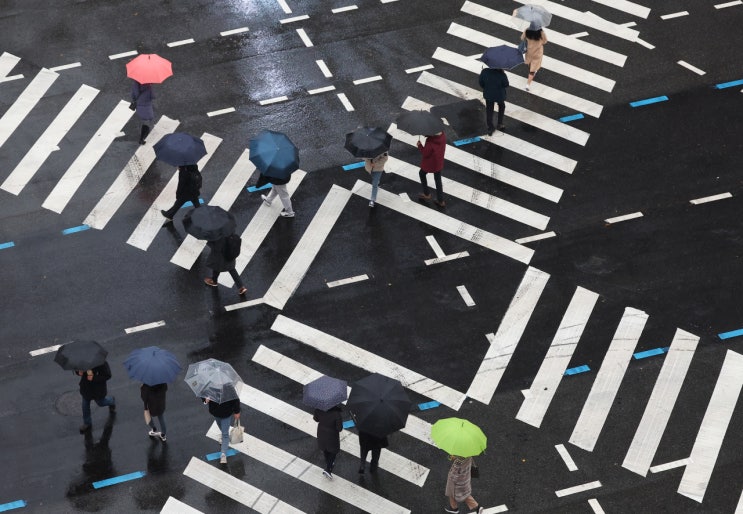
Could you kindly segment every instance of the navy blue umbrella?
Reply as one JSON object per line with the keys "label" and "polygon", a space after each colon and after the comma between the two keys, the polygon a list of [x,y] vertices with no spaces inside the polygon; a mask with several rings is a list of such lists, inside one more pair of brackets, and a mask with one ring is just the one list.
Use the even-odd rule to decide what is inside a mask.
{"label": "navy blue umbrella", "polygon": [[164,383],[172,383],[183,368],[172,353],[155,346],[148,347],[133,350],[124,362],[129,378],[134,379],[151,386]]}
{"label": "navy blue umbrella", "polygon": [[196,163],[208,153],[202,139],[185,133],[175,132],[164,136],[153,146],[157,160],[158,159],[174,166],[183,166]]}
{"label": "navy blue umbrella", "polygon": [[292,173],[299,168],[299,153],[297,148],[285,134],[269,130],[263,130],[254,138],[250,140],[249,145],[250,159],[264,176],[286,180]]}
{"label": "navy blue umbrella", "polygon": [[478,60],[484,62],[488,67],[498,69],[510,69],[520,64],[524,64],[524,58],[521,52],[516,48],[505,45],[502,45],[488,48]]}
{"label": "navy blue umbrella", "polygon": [[326,411],[338,405],[347,399],[347,382],[343,380],[323,375],[319,378],[303,386],[303,403],[308,406]]}

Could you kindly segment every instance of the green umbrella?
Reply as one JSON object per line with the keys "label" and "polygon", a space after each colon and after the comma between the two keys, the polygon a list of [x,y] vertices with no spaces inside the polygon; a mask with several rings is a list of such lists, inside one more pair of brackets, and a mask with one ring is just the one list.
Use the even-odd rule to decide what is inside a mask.
{"label": "green umbrella", "polygon": [[479,455],[485,450],[487,442],[487,438],[478,426],[464,419],[452,417],[439,420],[432,426],[431,437],[438,447],[451,455],[463,457],[467,457]]}

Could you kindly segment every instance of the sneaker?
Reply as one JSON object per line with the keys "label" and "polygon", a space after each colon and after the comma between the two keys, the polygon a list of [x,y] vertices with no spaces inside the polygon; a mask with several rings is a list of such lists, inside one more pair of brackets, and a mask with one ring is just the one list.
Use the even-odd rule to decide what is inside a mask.
{"label": "sneaker", "polygon": [[445,208],[446,206],[446,204],[444,200],[440,201],[436,200],[435,202],[434,200],[435,205],[436,205],[441,208]]}
{"label": "sneaker", "polygon": [[374,201],[370,201],[368,205],[369,205],[370,208],[374,208],[375,207],[375,203]]}
{"label": "sneaker", "polygon": [[212,287],[217,287],[218,284],[211,278],[205,278],[204,281],[205,284]]}
{"label": "sneaker", "polygon": [[286,210],[282,210],[280,214],[283,217],[289,218],[293,218],[295,215],[295,213],[293,212],[287,212]]}
{"label": "sneaker", "polygon": [[169,217],[167,211],[163,210],[160,210],[161,213],[166,220],[166,222],[172,222],[172,218]]}
{"label": "sneaker", "polygon": [[431,194],[428,194],[420,193],[418,196],[419,199],[426,200],[430,200],[431,198]]}
{"label": "sneaker", "polygon": [[327,479],[332,480],[333,478],[332,473],[328,472],[327,470],[323,470],[323,474]]}
{"label": "sneaker", "polygon": [[167,440],[166,435],[164,433],[160,433],[159,436],[162,442],[166,442]]}
{"label": "sneaker", "polygon": [[525,91],[529,92],[530,91],[530,87],[528,86],[529,85],[525,86]]}
{"label": "sneaker", "polygon": [[238,294],[241,296],[246,294],[247,293],[247,289],[246,287],[242,287],[238,290]]}
{"label": "sneaker", "polygon": [[115,396],[112,396],[111,398],[114,403],[110,405],[109,406],[109,412],[111,413],[115,413],[116,411]]}
{"label": "sneaker", "polygon": [[220,464],[226,464],[227,462],[227,457],[225,453],[221,453],[220,458]]}
{"label": "sneaker", "polygon": [[444,508],[444,509],[446,512],[454,514],[458,514],[459,512],[459,508],[453,508],[448,505],[447,504]]}
{"label": "sneaker", "polygon": [[82,434],[90,430],[92,426],[89,424],[84,424],[79,427],[79,432]]}
{"label": "sneaker", "polygon": [[269,206],[271,205],[271,201],[269,201],[266,195],[261,195],[261,197],[265,205]]}
{"label": "sneaker", "polygon": [[154,430],[150,430],[148,434],[150,438],[151,437],[156,437],[161,436],[161,433],[159,432]]}

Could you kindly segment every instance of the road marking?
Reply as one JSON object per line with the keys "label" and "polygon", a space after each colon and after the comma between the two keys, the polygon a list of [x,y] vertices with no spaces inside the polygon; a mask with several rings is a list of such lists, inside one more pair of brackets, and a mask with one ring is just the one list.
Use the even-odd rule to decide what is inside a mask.
{"label": "road marking", "polygon": [[642,212],[637,212],[633,213],[619,216],[610,218],[604,220],[605,223],[612,224],[633,219],[643,217]]}
{"label": "road marking", "polygon": [[[489,249],[523,263],[528,264],[534,254],[533,250],[502,237],[473,226],[416,202],[406,201],[402,198],[386,191],[380,189],[377,200],[378,204],[433,226],[438,229]],[[372,188],[367,182],[357,181],[353,187],[353,193],[368,199]]]}
{"label": "road marking", "polygon": [[532,383],[527,396],[524,400],[517,414],[516,418],[539,429],[551,401],[563,377],[575,349],[596,303],[599,295],[578,286],[566,310],[551,344]]}
{"label": "road marking", "polygon": [[[481,136],[483,140],[490,142],[494,145],[532,159],[536,161],[555,168],[571,175],[577,165],[577,161],[563,156],[554,152],[538,146],[505,133],[499,133],[499,136]],[[563,126],[568,127],[570,126],[561,124]]]}
{"label": "road marking", "polygon": [[139,332],[167,325],[163,319],[159,321],[153,322],[132,327],[125,329],[125,333],[128,334]]}
{"label": "road marking", "polygon": [[469,138],[453,141],[453,144],[458,147],[459,146],[470,144],[481,141],[480,137],[476,135],[476,137]]}
{"label": "road marking", "polygon": [[62,65],[51,68],[49,69],[52,71],[57,72],[65,70],[74,68],[81,67],[81,63],[79,62],[74,62],[76,63],[65,64],[67,65]]}
{"label": "road marking", "polygon": [[292,12],[285,0],[277,0],[277,2],[284,12],[286,14],[291,14]]}
{"label": "road marking", "polygon": [[439,402],[435,401],[428,401],[430,402],[419,403],[417,406],[419,410],[428,410],[430,409],[439,407],[441,405]]}
{"label": "road marking", "polygon": [[651,49],[651,50],[655,48],[655,46],[639,38],[637,39],[637,43],[645,47],[646,48]]}
{"label": "road marking", "polygon": [[333,76],[328,67],[323,60],[317,60],[315,61],[318,66],[323,74],[325,78],[330,78]]}
{"label": "road marking", "polygon": [[366,78],[354,80],[353,83],[354,85],[358,85],[371,82],[383,80],[382,76],[378,75],[376,76],[366,77]]}
{"label": "road marking", "polygon": [[696,205],[710,202],[733,197],[732,194],[728,192],[724,193],[696,199],[690,201],[690,203]]}
{"label": "road marking", "polygon": [[337,96],[343,105],[346,109],[346,110],[350,112],[355,110],[353,106],[350,102],[347,97],[344,93],[339,93]]}
{"label": "road marking", "polygon": [[287,96],[278,96],[280,97],[276,97],[269,99],[259,101],[259,105],[267,105],[281,102],[289,100]]}
{"label": "road marking", "polygon": [[125,57],[134,56],[138,55],[138,52],[135,50],[131,51],[129,51],[111,55],[108,56],[110,60],[113,60]]}
{"label": "road marking", "polygon": [[555,490],[556,497],[562,497],[598,488],[602,487],[601,481],[592,481],[594,482],[587,483],[580,485],[556,491]]}
{"label": "road marking", "polygon": [[21,74],[16,74],[18,75],[8,76],[0,78],[0,83],[4,82],[8,82],[16,80],[23,79],[25,75]]}
{"label": "road marking", "polygon": [[300,21],[304,20],[309,19],[309,16],[305,14],[306,15],[301,15],[293,17],[287,18],[286,18],[279,20],[281,24],[291,23],[296,21]]}
{"label": "road marking", "polygon": [[735,337],[742,335],[743,335],[743,329],[739,329],[727,332],[718,334],[718,337],[723,340],[730,338]]}
{"label": "road marking", "polygon": [[150,142],[145,145],[140,145],[134,154],[109,188],[83,222],[93,228],[103,229],[111,219],[137,185],[139,181],[155,160],[155,153],[152,145],[165,135],[174,131],[179,124],[179,120],[173,120],[163,115],[155,125],[148,138]]}
{"label": "road marking", "polygon": [[[621,24],[619,25],[626,27],[632,27],[637,26],[637,23],[634,21],[630,21],[632,22],[629,22]],[[595,1],[599,1],[597,0],[592,0]]]}
{"label": "road marking", "polygon": [[600,505],[597,499],[593,498],[595,499],[589,499],[588,502],[592,509],[593,510],[594,514],[605,514],[605,512],[603,509]]}
{"label": "road marking", "polygon": [[11,241],[3,243],[0,244],[0,250],[10,248],[15,246],[15,243]]}
{"label": "road marking", "polygon": [[[241,403],[246,405],[302,432],[312,437],[316,437],[317,425],[311,413],[293,406],[244,383],[238,388]],[[379,462],[381,468],[403,479],[420,487],[424,485],[430,470],[392,451],[386,450],[382,455]],[[358,435],[349,431],[343,431],[340,435],[340,448],[351,455],[356,456],[360,455],[360,446]]]}
{"label": "road marking", "polygon": [[648,318],[647,313],[627,306],[621,319],[595,379],[587,399],[568,442],[588,451],[593,451],[617,394],[623,378],[632,356]]}
{"label": "road marking", "polygon": [[230,311],[251,307],[257,305],[265,303],[263,297],[247,301],[239,302],[235,304],[225,306],[225,311],[229,312]]}
{"label": "road marking", "polygon": [[8,503],[0,504],[0,512],[4,512],[15,509],[20,508],[26,507],[27,503],[23,500],[16,500]]}
{"label": "road marking", "polygon": [[[327,480],[322,474],[322,469],[290,453],[246,433],[243,442],[231,445],[242,453],[286,474],[354,506],[359,506],[363,505],[368,512],[375,514],[410,514],[409,510],[388,500],[337,475],[331,480]],[[206,436],[216,441],[221,441],[221,432],[214,422]]]}
{"label": "road marking", "polygon": [[732,81],[724,83],[716,84],[714,87],[717,89],[723,89],[731,87],[735,87],[743,84],[743,80],[734,80],[736,81]]}
{"label": "road marking", "polygon": [[629,14],[646,19],[649,15],[651,9],[627,0],[592,0],[593,2],[620,10]]}
{"label": "road marking", "polygon": [[659,17],[663,20],[666,20],[689,15],[689,11],[682,11],[674,13],[670,14],[662,15]]}
{"label": "road marking", "polygon": [[351,6],[347,6],[333,9],[330,11],[334,14],[340,13],[344,12],[358,9],[358,5],[349,5]]}
{"label": "road marking", "polygon": [[682,66],[699,75],[704,75],[707,73],[706,72],[682,60],[678,61],[676,63]]}
{"label": "road marking", "polygon": [[312,42],[306,33],[304,29],[297,29],[297,32],[299,36],[307,48],[308,47],[313,47],[313,43]]}
{"label": "road marking", "polygon": [[663,95],[661,96],[655,97],[637,101],[630,102],[630,106],[637,107],[657,103],[667,101],[670,99],[667,96]]}
{"label": "road marking", "polygon": [[331,288],[367,280],[369,279],[369,276],[365,274],[360,275],[344,279],[337,280],[335,281],[327,282],[327,287]]}
{"label": "road marking", "polygon": [[431,64],[426,64],[428,65],[424,65],[412,68],[406,69],[405,72],[406,74],[410,74],[430,69],[432,69],[435,67]]}
{"label": "road marking", "polygon": [[53,84],[59,76],[57,73],[43,67],[3,115],[0,119],[0,147],[2,147],[17,128]]}
{"label": "road marking", "polygon": [[[221,452],[217,452],[211,453],[206,455],[205,457],[206,461],[210,462],[221,458]],[[226,456],[229,457],[236,455],[238,455],[239,452],[235,449],[229,448],[225,453]]]}
{"label": "road marking", "polygon": [[573,34],[569,34],[570,37],[578,38],[582,37],[586,37],[589,36],[589,33],[584,31],[582,32],[575,33]]}
{"label": "road marking", "polygon": [[2,184],[0,188],[17,196],[38,171],[54,150],[59,150],[58,146],[67,133],[80,117],[100,91],[86,85],[82,85],[49,125]]}
{"label": "road marking", "polygon": [[248,27],[242,27],[234,29],[233,29],[221,32],[220,31],[220,36],[226,36],[233,35],[246,32],[249,30]]}
{"label": "road marking", "polygon": [[7,76],[17,64],[21,58],[7,52],[3,52],[0,56],[0,79],[4,79],[8,77]]}
{"label": "road marking", "polygon": [[425,260],[423,261],[427,265],[432,265],[447,262],[461,258],[468,257],[469,253],[465,251],[464,252],[460,252],[453,254],[443,256]]}
{"label": "road marking", "polygon": [[192,457],[183,474],[239,503],[253,510],[263,514],[278,512],[290,514],[299,514],[303,512],[250,484],[196,458]]}
{"label": "road marking", "polygon": [[532,242],[553,237],[555,237],[556,233],[552,231],[544,233],[518,239],[514,241],[519,244],[523,244]]}
{"label": "road marking", "polygon": [[116,106],[89,141],[73,162],[68,168],[44,201],[42,207],[60,214],[65,208],[82,183],[100,159],[134,113],[129,108],[129,103],[122,100]]}
{"label": "road marking", "polygon": [[163,507],[160,511],[160,514],[204,514],[203,512],[196,509],[190,506],[171,496],[170,496]]}
{"label": "road marking", "polygon": [[743,355],[732,351],[728,350],[712,395],[703,419],[677,492],[700,503],[703,499],[728,426],[743,386]]}
{"label": "road marking", "polygon": [[503,504],[495,507],[485,508],[482,512],[482,514],[498,514],[509,511],[508,510],[507,505]]}
{"label": "road marking", "polygon": [[106,487],[120,483],[137,479],[144,477],[146,473],[141,471],[139,471],[99,481],[93,482],[94,489],[98,489]]}
{"label": "road marking", "polygon": [[[739,0],[735,0],[733,1],[714,5],[715,9],[720,9],[739,5],[743,4],[743,1]],[[736,513],[737,514],[737,510]]]}
{"label": "road marking", "polygon": [[35,350],[29,352],[32,357],[53,352],[56,352],[61,346],[61,344],[57,344],[59,345],[55,345]]}
{"label": "road marking", "polygon": [[332,85],[310,90],[307,92],[311,95],[317,94],[325,92],[332,91],[336,89],[335,86]]}
{"label": "road marking", "polygon": [[64,235],[66,235],[83,231],[88,230],[91,228],[89,225],[83,224],[78,226],[62,230],[61,233]]}
{"label": "road marking", "polygon": [[634,353],[633,358],[637,360],[663,354],[669,352],[669,347],[660,347],[658,348],[652,349],[640,352]]}
{"label": "road marking", "polygon": [[558,453],[562,459],[569,471],[575,471],[579,469],[563,444],[559,444],[555,446]]}
{"label": "road marking", "polygon": [[467,307],[472,307],[476,305],[470,294],[464,285],[459,285],[461,286],[457,286],[457,290],[465,303]]}
{"label": "road marking", "polygon": [[585,373],[590,371],[590,367],[587,365],[582,365],[568,369],[564,372],[564,376],[569,376],[577,374]]}
{"label": "road marking", "polygon": [[642,476],[646,476],[661,440],[698,343],[699,337],[679,329],[677,329],[650,397],[647,403],[641,420],[622,464],[623,467]]}
{"label": "road marking", "polygon": [[485,404],[489,404],[517,346],[550,276],[550,275],[530,266],[526,271],[502,319],[495,335],[487,334],[490,344],[481,364],[467,392],[467,397],[477,400]]}
{"label": "road marking", "polygon": [[229,108],[224,108],[219,110],[208,112],[207,113],[207,117],[212,117],[229,113],[235,112],[237,110],[233,107],[227,107]]}
{"label": "road marking", "polygon": [[376,372],[400,381],[403,386],[448,406],[457,411],[465,400],[464,394],[366,350],[360,348],[340,339],[279,314],[270,329],[292,338],[333,357],[373,373]]}
{"label": "road marking", "polygon": [[648,469],[652,473],[656,473],[685,466],[689,463],[689,458],[684,458],[686,459],[682,459],[664,464],[651,467]]}
{"label": "road marking", "polygon": [[171,47],[176,47],[185,45],[195,43],[195,40],[192,38],[188,38],[190,39],[186,39],[167,43],[167,46],[173,48]]}

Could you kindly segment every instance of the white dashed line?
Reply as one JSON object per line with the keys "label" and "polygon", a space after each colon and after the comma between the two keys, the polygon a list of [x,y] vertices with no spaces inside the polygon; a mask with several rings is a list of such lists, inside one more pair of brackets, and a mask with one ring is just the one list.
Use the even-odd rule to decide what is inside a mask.
{"label": "white dashed line", "polygon": [[417,67],[411,68],[405,70],[406,73],[409,74],[430,69],[432,69],[435,67],[431,64],[421,66]]}
{"label": "white dashed line", "polygon": [[129,334],[146,330],[163,326],[166,324],[164,320],[159,321],[140,325],[134,327],[126,328],[125,333]]}
{"label": "white dashed line", "polygon": [[358,85],[370,82],[382,80],[382,76],[376,75],[378,76],[374,76],[361,79],[354,80],[353,83],[354,85]]}
{"label": "white dashed line", "polygon": [[459,285],[461,286],[457,286],[457,290],[468,308],[476,305],[473,299],[468,291],[464,285]]}
{"label": "white dashed line", "polygon": [[302,15],[283,19],[280,20],[280,23],[283,24],[309,19],[309,15],[304,14],[306,15]]}
{"label": "white dashed line", "polygon": [[259,101],[259,105],[267,105],[275,103],[283,102],[288,100],[288,96],[279,96],[281,97],[277,97],[269,99]]}
{"label": "white dashed line", "polygon": [[225,305],[225,311],[231,311],[235,310],[249,307],[265,303],[263,297],[259,298],[230,305]]}
{"label": "white dashed line", "polygon": [[670,14],[660,16],[661,20],[666,20],[689,15],[689,11],[680,11],[682,12],[678,12]]}
{"label": "white dashed line", "polygon": [[81,66],[81,62],[75,62],[77,63],[66,64],[68,65],[63,65],[52,68],[50,68],[51,71],[55,71],[56,72],[68,69],[79,67]]}
{"label": "white dashed line", "polygon": [[220,36],[227,36],[236,34],[246,32],[249,30],[247,27],[240,27],[242,28],[233,29],[221,32],[220,31]]}
{"label": "white dashed line", "polygon": [[615,217],[603,220],[610,224],[628,220],[641,217],[644,215],[640,212],[637,212],[629,214]]}
{"label": "white dashed line", "polygon": [[207,116],[210,117],[216,116],[233,112],[235,112],[235,108],[233,107],[229,107],[231,108],[225,108],[220,110],[212,111],[207,113]]}
{"label": "white dashed line", "polygon": [[732,194],[728,192],[723,193],[706,197],[690,200],[690,203],[696,205],[710,202],[723,199],[730,198],[732,197]]}
{"label": "white dashed line", "polygon": [[637,38],[635,42],[646,48],[651,49],[651,50],[655,48],[655,46],[639,38]]}
{"label": "white dashed line", "polygon": [[544,239],[555,237],[556,233],[553,231],[543,233],[514,240],[516,243],[521,244],[527,243]]}
{"label": "white dashed line", "polygon": [[569,471],[575,471],[579,469],[563,444],[559,444],[555,446],[555,447],[559,455],[560,455]]}
{"label": "white dashed line", "polygon": [[682,66],[699,75],[703,75],[707,73],[706,72],[694,66],[689,64],[682,60],[681,60],[676,63]]}
{"label": "white dashed line", "polygon": [[589,33],[584,31],[585,32],[574,33],[576,34],[571,34],[570,37],[577,38],[585,37],[589,36]]}
{"label": "white dashed line", "polygon": [[337,96],[342,103],[348,112],[353,111],[354,111],[354,108],[344,93],[339,93]]}
{"label": "white dashed line", "polygon": [[309,38],[304,29],[297,29],[298,34],[302,40],[306,47],[313,47],[313,43],[312,42]]}
{"label": "white dashed line", "polygon": [[555,490],[556,497],[561,497],[569,495],[578,493],[589,490],[602,487],[601,481],[592,481],[594,482],[587,483],[580,485],[556,491]]}
{"label": "white dashed line", "polygon": [[35,357],[36,356],[40,355],[57,351],[61,345],[56,345],[52,346],[35,350],[29,352],[31,356]]}
{"label": "white dashed line", "polygon": [[16,75],[0,78],[0,82],[6,82],[16,80],[25,78],[23,74],[19,74],[17,75]]}
{"label": "white dashed line", "polygon": [[350,6],[332,9],[331,13],[335,14],[339,13],[358,9],[358,6],[354,5],[350,5]]}
{"label": "white dashed line", "polygon": [[690,459],[686,458],[674,461],[668,463],[650,467],[649,470],[652,473],[656,473],[673,469],[687,465]]}
{"label": "white dashed line", "polygon": [[291,14],[292,12],[285,0],[277,0],[277,2],[286,14]]}
{"label": "white dashed line", "polygon": [[638,24],[634,21],[633,21],[622,24],[619,25],[623,27],[630,28],[635,26]]}
{"label": "white dashed line", "polygon": [[733,1],[721,4],[714,5],[715,9],[720,9],[729,7],[743,4],[742,0],[736,0],[734,1]]}
{"label": "white dashed line", "polygon": [[310,90],[308,90],[309,95],[317,94],[325,92],[332,91],[336,89],[335,86],[330,85],[330,86],[323,87]]}
{"label": "white dashed line", "polygon": [[594,513],[597,514],[605,514],[605,512],[596,499],[595,498],[593,499],[589,499],[588,502],[589,506],[592,508]]}
{"label": "white dashed line", "polygon": [[326,78],[330,78],[333,76],[329,69],[323,60],[315,60],[316,63]]}
{"label": "white dashed line", "polygon": [[134,51],[130,51],[117,54],[109,55],[109,60],[113,60],[125,57],[138,55],[138,53],[135,49]]}
{"label": "white dashed line", "polygon": [[327,281],[327,286],[330,288],[357,282],[363,281],[369,279],[368,275],[364,274],[344,279],[328,282]]}
{"label": "white dashed line", "polygon": [[167,43],[167,46],[172,48],[173,47],[181,46],[189,44],[195,43],[195,40],[192,38],[188,38],[190,39],[186,39]]}
{"label": "white dashed line", "polygon": [[469,256],[469,252],[465,251],[461,252],[431,259],[426,260],[423,262],[427,265],[431,265],[446,262],[457,259],[467,257]]}

